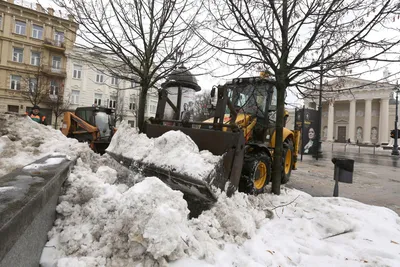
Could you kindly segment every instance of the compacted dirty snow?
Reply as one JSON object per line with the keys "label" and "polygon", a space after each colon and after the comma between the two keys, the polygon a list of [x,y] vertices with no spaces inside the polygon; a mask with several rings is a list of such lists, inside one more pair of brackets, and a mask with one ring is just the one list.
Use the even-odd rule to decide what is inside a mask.
{"label": "compacted dirty snow", "polygon": [[213,174],[216,164],[221,160],[221,156],[215,156],[208,151],[200,151],[191,138],[180,131],[170,131],[157,138],[153,138],[149,139],[145,134],[139,134],[136,129],[123,122],[118,128],[118,130],[107,150],[107,151],[122,155],[133,160],[155,165],[189,175],[199,179],[204,179]]}
{"label": "compacted dirty snow", "polygon": [[80,143],[76,140],[67,138],[60,131],[48,126],[41,125],[33,121],[26,116],[11,114],[1,114],[0,121],[0,177],[8,173],[17,168],[21,167],[37,160],[47,155],[55,153],[61,153],[73,157],[78,155],[83,151],[88,151],[89,149],[87,144]]}
{"label": "compacted dirty snow", "polygon": [[[224,193],[218,193],[218,201],[213,208],[202,213],[198,218],[188,219],[189,210],[181,192],[172,190],[155,177],[145,177],[125,170],[107,155],[100,156],[92,153],[85,144],[79,144],[62,136],[56,131],[21,118],[12,118],[13,122],[6,122],[8,134],[2,131],[0,146],[0,168],[3,172],[31,162],[25,158],[36,159],[47,153],[68,153],[79,157],[65,185],[57,207],[57,218],[48,234],[49,240],[42,252],[41,267],[70,267],[165,266],[185,267],[190,266],[372,266],[400,266],[400,217],[394,212],[385,208],[370,206],[344,198],[316,198],[300,191],[283,188],[280,196],[268,194],[249,196],[239,193],[228,199]],[[141,146],[146,142],[127,141],[125,153]],[[180,132],[164,136],[168,145],[179,139]],[[191,157],[179,158],[183,166],[190,166]],[[32,146],[35,141],[28,132],[40,135],[38,145]],[[188,142],[186,146],[199,155],[198,150]],[[4,159],[3,155],[9,155],[16,163]],[[153,139],[147,143],[153,146],[157,142]],[[124,128],[119,128],[121,141]],[[11,189],[2,187],[0,192]],[[136,134],[136,140],[144,137]],[[206,167],[208,161],[204,159]]]}

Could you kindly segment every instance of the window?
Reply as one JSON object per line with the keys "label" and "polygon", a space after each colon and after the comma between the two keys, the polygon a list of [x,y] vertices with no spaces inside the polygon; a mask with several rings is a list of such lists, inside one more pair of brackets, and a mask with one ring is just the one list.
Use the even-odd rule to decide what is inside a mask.
{"label": "window", "polygon": [[26,35],[26,23],[21,21],[16,21],[15,24],[15,33],[18,34],[22,35]]}
{"label": "window", "polygon": [[112,77],[111,82],[112,85],[117,85],[118,83],[118,78],[116,77]]}
{"label": "window", "polygon": [[8,105],[8,112],[12,112],[19,113],[19,106],[12,105]]}
{"label": "window", "polygon": [[94,104],[98,105],[99,106],[101,105],[102,95],[103,94],[95,94],[94,100]]}
{"label": "window", "polygon": [[59,31],[56,31],[54,35],[54,39],[57,45],[60,46],[64,41],[64,33]]}
{"label": "window", "polygon": [[33,25],[32,32],[32,38],[41,39],[42,39],[43,35],[43,27],[35,25]]}
{"label": "window", "polygon": [[82,67],[83,66],[74,64],[73,67],[73,78],[77,79],[81,79]]}
{"label": "window", "polygon": [[55,69],[61,69],[61,57],[59,56],[53,56],[52,59],[52,68]]}
{"label": "window", "polygon": [[2,28],[2,16],[0,16],[0,31]]}
{"label": "window", "polygon": [[40,61],[41,53],[39,52],[31,52],[31,65],[39,66],[40,65]]}
{"label": "window", "polygon": [[79,99],[80,91],[74,90],[72,90],[71,97],[71,103],[74,104],[79,104]]}
{"label": "window", "polygon": [[31,93],[35,93],[37,90],[37,79],[35,78],[30,78],[29,81],[29,90]]}
{"label": "window", "polygon": [[10,88],[14,90],[20,90],[21,88],[21,76],[13,75],[11,75],[11,79]]}
{"label": "window", "polygon": [[130,96],[129,105],[129,110],[134,110],[136,109],[134,96]]}
{"label": "window", "polygon": [[112,97],[111,95],[110,100],[108,104],[108,107],[111,108],[116,108],[116,102],[117,98],[113,96]]}
{"label": "window", "polygon": [[155,101],[151,101],[150,104],[150,113],[155,113],[156,111],[156,109],[157,105]]}
{"label": "window", "polygon": [[52,80],[50,83],[50,95],[56,96],[57,94],[58,96],[59,86],[59,82],[55,80]]}
{"label": "window", "polygon": [[13,61],[16,62],[22,63],[23,61],[23,49],[21,48],[15,48],[14,46],[13,53]]}
{"label": "window", "polygon": [[97,73],[96,78],[96,82],[99,83],[103,83],[104,79],[104,77],[103,73],[99,73],[101,72]]}

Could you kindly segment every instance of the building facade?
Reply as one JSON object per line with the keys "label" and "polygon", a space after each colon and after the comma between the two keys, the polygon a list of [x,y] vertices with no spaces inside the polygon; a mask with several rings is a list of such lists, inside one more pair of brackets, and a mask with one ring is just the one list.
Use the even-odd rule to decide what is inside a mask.
{"label": "building facade", "polygon": [[[104,63],[106,60],[113,61],[117,59],[105,58],[98,49],[89,49],[82,47],[74,46],[74,48],[66,53],[67,57],[67,77],[65,87],[65,99],[69,98],[69,109],[73,111],[80,106],[90,106],[94,105],[103,106],[115,109],[118,121],[127,120],[130,125],[136,127],[137,125],[137,110],[139,99],[140,87],[134,82],[126,80],[121,80],[106,72],[104,68]],[[148,93],[145,117],[147,118],[155,116],[158,97],[156,88]],[[116,66],[114,61],[109,63]],[[102,57],[100,62],[98,57]]]}
{"label": "building facade", "polygon": [[34,104],[41,106],[41,112],[48,117],[48,124],[52,121],[52,100],[62,98],[66,74],[66,66],[67,62],[65,53],[72,48],[75,41],[78,25],[70,18],[63,17],[51,8],[45,9],[39,5],[20,0],[0,1],[0,45],[1,49],[0,60],[0,112],[11,112],[24,113],[30,110]]}
{"label": "building facade", "polygon": [[[347,142],[363,144],[376,144],[385,145],[389,143],[390,137],[390,130],[394,129],[395,113],[395,107],[393,97],[393,92],[395,85],[384,82],[374,82],[366,80],[351,78],[342,78],[333,80],[323,85],[322,93],[323,97],[322,108],[322,125],[321,140],[331,142]],[[318,104],[318,92],[314,92],[312,97],[305,99],[305,105],[309,108],[317,108]]]}

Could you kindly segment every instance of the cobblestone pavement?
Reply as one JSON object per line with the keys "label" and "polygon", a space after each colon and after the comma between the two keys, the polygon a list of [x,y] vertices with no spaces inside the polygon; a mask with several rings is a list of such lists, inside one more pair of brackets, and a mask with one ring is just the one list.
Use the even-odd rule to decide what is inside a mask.
{"label": "cobblestone pavement", "polygon": [[[339,196],[356,200],[367,204],[387,207],[395,211],[400,215],[400,167],[380,164],[373,164],[363,163],[356,159],[354,166],[353,180],[353,184],[339,183]],[[334,165],[331,161],[333,154],[326,152],[323,159],[317,161],[308,155],[303,157],[303,161],[298,163],[298,170],[292,171],[292,177],[286,186],[301,190],[310,194],[316,197],[333,197],[334,182],[333,178],[334,170]],[[388,158],[381,158],[380,161],[388,160],[391,161],[394,159]],[[360,155],[357,157],[361,158],[364,156]]]}

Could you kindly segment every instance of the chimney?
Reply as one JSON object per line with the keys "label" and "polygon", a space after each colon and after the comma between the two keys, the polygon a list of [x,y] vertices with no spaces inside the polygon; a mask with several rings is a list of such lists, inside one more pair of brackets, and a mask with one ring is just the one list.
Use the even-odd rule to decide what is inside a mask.
{"label": "chimney", "polygon": [[74,21],[74,16],[70,14],[68,16],[69,21]]}
{"label": "chimney", "polygon": [[54,9],[50,7],[48,8],[47,9],[49,15],[54,15]]}

